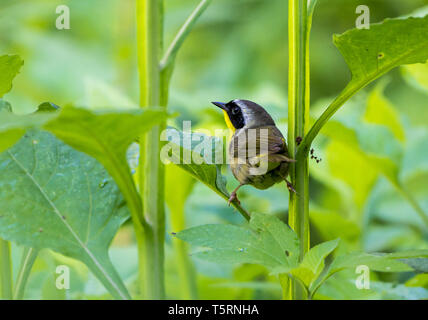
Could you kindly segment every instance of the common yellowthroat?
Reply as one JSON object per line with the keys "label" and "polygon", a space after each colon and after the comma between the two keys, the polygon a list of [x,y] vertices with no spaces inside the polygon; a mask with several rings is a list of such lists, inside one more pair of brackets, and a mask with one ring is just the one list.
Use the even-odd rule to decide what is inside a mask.
{"label": "common yellowthroat", "polygon": [[229,159],[231,170],[234,176],[240,184],[231,194],[228,202],[230,203],[235,200],[239,203],[237,196],[238,189],[244,185],[251,185],[259,189],[266,189],[281,181],[285,181],[289,190],[295,192],[293,186],[286,178],[288,174],[289,162],[296,162],[289,157],[286,142],[282,134],[276,126],[274,120],[263,107],[249,100],[244,100],[236,99],[227,103],[213,102],[212,103],[223,110],[225,121],[232,134],[229,144]]}

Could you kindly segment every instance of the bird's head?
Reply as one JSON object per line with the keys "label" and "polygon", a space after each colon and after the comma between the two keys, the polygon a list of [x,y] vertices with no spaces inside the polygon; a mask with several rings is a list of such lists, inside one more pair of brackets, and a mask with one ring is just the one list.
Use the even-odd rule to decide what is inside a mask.
{"label": "bird's head", "polygon": [[263,107],[251,101],[247,100],[236,99],[227,103],[215,102],[211,102],[215,105],[223,110],[225,121],[227,125],[230,130],[235,131],[242,128],[255,128],[263,126],[276,125],[275,124],[272,118]]}

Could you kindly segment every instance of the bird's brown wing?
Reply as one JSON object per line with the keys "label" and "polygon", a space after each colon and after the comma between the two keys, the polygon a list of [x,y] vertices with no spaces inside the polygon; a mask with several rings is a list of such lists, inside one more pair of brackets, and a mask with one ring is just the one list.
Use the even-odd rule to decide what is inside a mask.
{"label": "bird's brown wing", "polygon": [[292,162],[295,160],[288,158],[288,152],[285,140],[279,129],[274,126],[268,126],[259,128],[242,130],[233,137],[233,143],[230,150],[233,158],[242,160],[246,162],[248,161],[253,162],[258,158],[263,158],[268,157],[268,162]]}
{"label": "bird's brown wing", "polygon": [[[273,175],[265,174],[277,168],[282,164],[295,161],[288,157],[288,152],[285,140],[280,131],[274,126],[267,126],[255,129],[247,129],[236,132],[234,136],[229,150],[230,156],[230,166],[234,175],[241,184],[251,183],[260,189],[262,189],[275,183]],[[257,169],[265,168],[259,173],[255,174],[253,168]]]}

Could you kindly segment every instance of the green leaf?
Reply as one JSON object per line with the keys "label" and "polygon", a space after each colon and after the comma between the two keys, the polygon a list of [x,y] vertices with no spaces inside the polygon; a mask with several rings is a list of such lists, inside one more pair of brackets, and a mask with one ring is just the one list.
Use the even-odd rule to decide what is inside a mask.
{"label": "green leaf", "polygon": [[412,278],[406,281],[405,285],[411,287],[423,287],[428,288],[428,273],[423,273],[425,274],[418,274],[416,275]]}
{"label": "green leaf", "polygon": [[308,251],[305,255],[303,260],[298,267],[293,269],[290,271],[292,275],[298,278],[309,288],[315,279],[320,275],[324,268],[325,264],[324,259],[334,250],[335,250],[339,242],[339,238],[331,241],[325,242],[315,246]]}
{"label": "green leaf", "polygon": [[[196,179],[203,183],[227,201],[230,195],[226,188],[226,179],[221,173],[221,165],[216,163],[223,163],[223,143],[218,137],[209,137],[201,133],[185,132],[179,131],[173,128],[168,128],[165,133],[162,139],[169,142],[163,149],[161,156],[164,161],[173,163],[186,171]],[[240,205],[235,201],[231,204],[249,221],[249,213]]]}
{"label": "green leaf", "polygon": [[0,99],[5,94],[9,92],[12,88],[12,82],[15,77],[18,73],[24,62],[18,55],[4,55],[0,57]]}
{"label": "green leaf", "polygon": [[408,258],[399,260],[410,266],[414,271],[422,273],[428,273],[428,258]]}
{"label": "green leaf", "polygon": [[330,277],[334,274],[345,269],[355,269],[357,266],[364,265],[368,267],[370,271],[389,272],[401,272],[416,271],[423,272],[428,254],[428,250],[415,250],[411,251],[405,251],[393,253],[375,253],[371,254],[362,252],[353,252],[341,255],[335,258],[335,259],[324,274],[313,283],[311,290],[312,297],[322,284]]}
{"label": "green leaf", "polygon": [[42,112],[37,112],[32,114],[26,115],[16,115],[10,112],[9,108],[0,109],[0,133],[1,137],[0,142],[0,153],[6,150],[15,144],[23,135],[27,129],[41,126],[49,120],[56,116],[52,113]]}
{"label": "green leaf", "polygon": [[385,254],[388,258],[393,259],[397,259],[411,267],[414,271],[424,273],[428,273],[428,250],[411,250],[413,251],[408,251],[392,253]]}
{"label": "green leaf", "polygon": [[213,262],[226,263],[244,263],[259,264],[267,267],[272,270],[278,269],[282,271],[291,269],[297,265],[299,250],[299,241],[295,233],[285,224],[275,217],[263,214],[253,213],[248,226],[241,227],[232,225],[205,225],[191,228],[177,233],[176,237],[193,245],[204,247],[210,249],[193,254],[196,257]]}
{"label": "green leaf", "polygon": [[167,116],[164,111],[152,109],[110,112],[99,112],[95,113],[88,110],[69,107],[61,110],[60,115],[47,123],[44,128],[54,134],[60,139],[74,148],[78,150],[86,153],[93,157],[103,164],[106,169],[116,182],[119,188],[123,194],[134,218],[139,220],[142,225],[144,222],[141,216],[141,201],[134,183],[126,158],[126,152],[131,143],[137,139],[142,134],[147,131],[153,126],[164,120]]}
{"label": "green leaf", "polygon": [[425,36],[428,32],[428,15],[423,18],[391,19],[387,19],[383,22],[378,24],[372,24],[369,29],[355,29],[349,30],[340,35],[335,35],[333,39],[336,46],[344,58],[352,74],[352,79],[345,88],[334,101],[330,104],[324,112],[314,124],[300,145],[296,158],[298,161],[308,154],[312,142],[321,129],[342,105],[352,96],[373,81],[396,67],[407,64],[424,63],[428,58],[428,37]]}
{"label": "green leaf", "polygon": [[365,265],[373,271],[388,272],[398,272],[413,271],[410,267],[404,263],[386,254],[370,254],[362,252],[354,252],[340,256],[335,259],[330,268],[329,273],[334,273],[347,268],[355,268],[360,265]]}
{"label": "green leaf", "polygon": [[48,133],[33,130],[27,132],[23,138],[13,147],[0,155],[0,236],[11,241],[36,249],[49,248],[84,262],[115,298],[125,299],[131,298],[114,268],[108,256],[108,247],[119,227],[128,216],[122,197],[117,187],[105,170],[97,161],[65,145]]}
{"label": "green leaf", "polygon": [[334,43],[343,56],[351,71],[352,75],[351,84],[358,83],[362,83],[367,84],[394,68],[401,65],[407,64],[424,63],[428,58],[428,39],[426,35],[428,31],[428,16],[422,18],[388,19],[378,24],[371,24],[369,29],[352,29],[340,35],[334,35]]}

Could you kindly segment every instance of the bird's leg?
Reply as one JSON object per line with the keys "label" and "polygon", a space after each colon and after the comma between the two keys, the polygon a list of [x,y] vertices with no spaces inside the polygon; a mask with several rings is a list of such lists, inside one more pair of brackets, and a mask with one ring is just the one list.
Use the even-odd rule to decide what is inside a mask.
{"label": "bird's leg", "polygon": [[291,192],[294,192],[297,196],[297,193],[294,187],[291,182],[290,182],[286,179],[284,179],[287,185],[288,190]]}
{"label": "bird's leg", "polygon": [[238,187],[237,187],[232,191],[228,200],[228,204],[230,207],[231,201],[232,203],[235,199],[239,205],[240,203],[240,202],[238,198],[237,199],[237,194],[236,194],[238,190],[243,184],[239,184]]}

